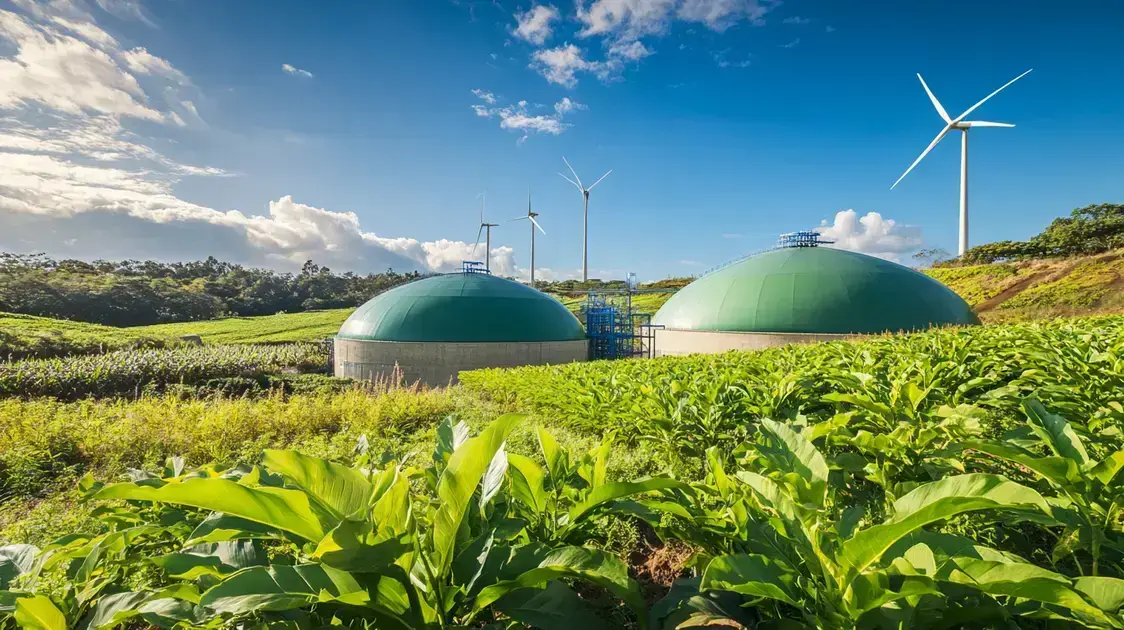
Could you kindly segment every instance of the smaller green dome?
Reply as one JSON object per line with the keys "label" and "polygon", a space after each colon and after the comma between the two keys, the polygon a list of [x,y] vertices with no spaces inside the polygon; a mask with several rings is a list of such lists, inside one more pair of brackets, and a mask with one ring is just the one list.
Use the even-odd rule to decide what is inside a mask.
{"label": "smaller green dome", "polygon": [[537,290],[517,282],[486,274],[463,274],[458,273],[428,277],[384,292],[359,307],[341,326],[338,338],[361,340],[412,342],[545,342],[583,340],[586,336],[580,322],[560,302]]}
{"label": "smaller green dome", "polygon": [[851,251],[820,247],[798,247],[773,250],[752,256],[699,278],[671,297],[656,314],[652,323],[672,329],[722,332],[865,334],[920,330],[935,326],[979,324],[979,320],[966,302],[949,288],[932,278],[902,265]]}

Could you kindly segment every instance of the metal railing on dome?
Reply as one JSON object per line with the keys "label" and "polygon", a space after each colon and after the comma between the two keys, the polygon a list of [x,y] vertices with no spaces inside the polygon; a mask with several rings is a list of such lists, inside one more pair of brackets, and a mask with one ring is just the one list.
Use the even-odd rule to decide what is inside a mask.
{"label": "metal railing on dome", "polygon": [[776,244],[772,247],[761,249],[738,257],[708,269],[702,274],[704,276],[762,253],[786,248],[817,247],[822,244],[832,244],[836,241],[821,238],[821,234],[817,231],[797,231],[780,235]]}
{"label": "metal railing on dome", "polygon": [[485,268],[485,264],[483,262],[473,261],[466,261],[462,261],[462,273],[467,274],[490,274],[489,270]]}

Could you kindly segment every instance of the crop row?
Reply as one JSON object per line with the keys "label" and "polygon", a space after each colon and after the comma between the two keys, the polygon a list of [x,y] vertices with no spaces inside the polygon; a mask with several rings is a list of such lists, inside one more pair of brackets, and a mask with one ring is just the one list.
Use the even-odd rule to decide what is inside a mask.
{"label": "crop row", "polygon": [[327,353],[322,346],[315,344],[200,346],[169,349],[128,350],[97,355],[0,363],[0,396],[47,396],[68,400],[92,396],[96,397],[134,394],[153,389],[160,390],[172,384],[194,385],[207,380],[234,377],[254,377],[264,373],[290,369],[303,372],[322,369],[327,362]]}

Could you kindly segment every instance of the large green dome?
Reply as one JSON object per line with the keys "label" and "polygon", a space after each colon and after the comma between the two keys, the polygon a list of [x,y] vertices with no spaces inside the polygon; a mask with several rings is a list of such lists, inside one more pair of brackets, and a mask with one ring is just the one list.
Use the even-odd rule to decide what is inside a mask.
{"label": "large green dome", "polygon": [[849,251],[820,247],[775,249],[750,257],[699,278],[677,293],[657,312],[652,323],[671,329],[707,331],[839,334],[871,334],[925,329],[934,326],[979,324],[979,320],[965,301],[943,284],[921,273],[889,261]]}
{"label": "large green dome", "polygon": [[338,337],[346,339],[409,342],[540,342],[580,340],[586,338],[581,324],[561,303],[541,292],[517,282],[486,274],[472,273],[434,276],[400,286],[379,295],[359,307],[341,326]]}

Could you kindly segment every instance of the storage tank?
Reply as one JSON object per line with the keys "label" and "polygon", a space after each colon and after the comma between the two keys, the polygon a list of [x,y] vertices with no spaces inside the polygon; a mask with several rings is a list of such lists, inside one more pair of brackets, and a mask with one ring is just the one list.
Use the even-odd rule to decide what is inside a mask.
{"label": "storage tank", "polygon": [[579,320],[558,301],[531,287],[489,274],[472,272],[433,276],[391,289],[363,304],[344,323],[334,340],[334,375],[363,379],[386,377],[398,366],[407,382],[419,381],[429,386],[441,386],[456,382],[459,371],[482,368],[566,363],[588,359],[588,343]]}
{"label": "storage tank", "polygon": [[701,277],[677,293],[658,311],[651,323],[664,328],[655,330],[654,352],[657,356],[720,352],[735,349],[757,349],[794,343],[841,339],[860,335],[921,330],[936,326],[979,325],[979,319],[966,302],[942,283],[910,268],[872,256],[814,245],[781,248],[754,255]]}

